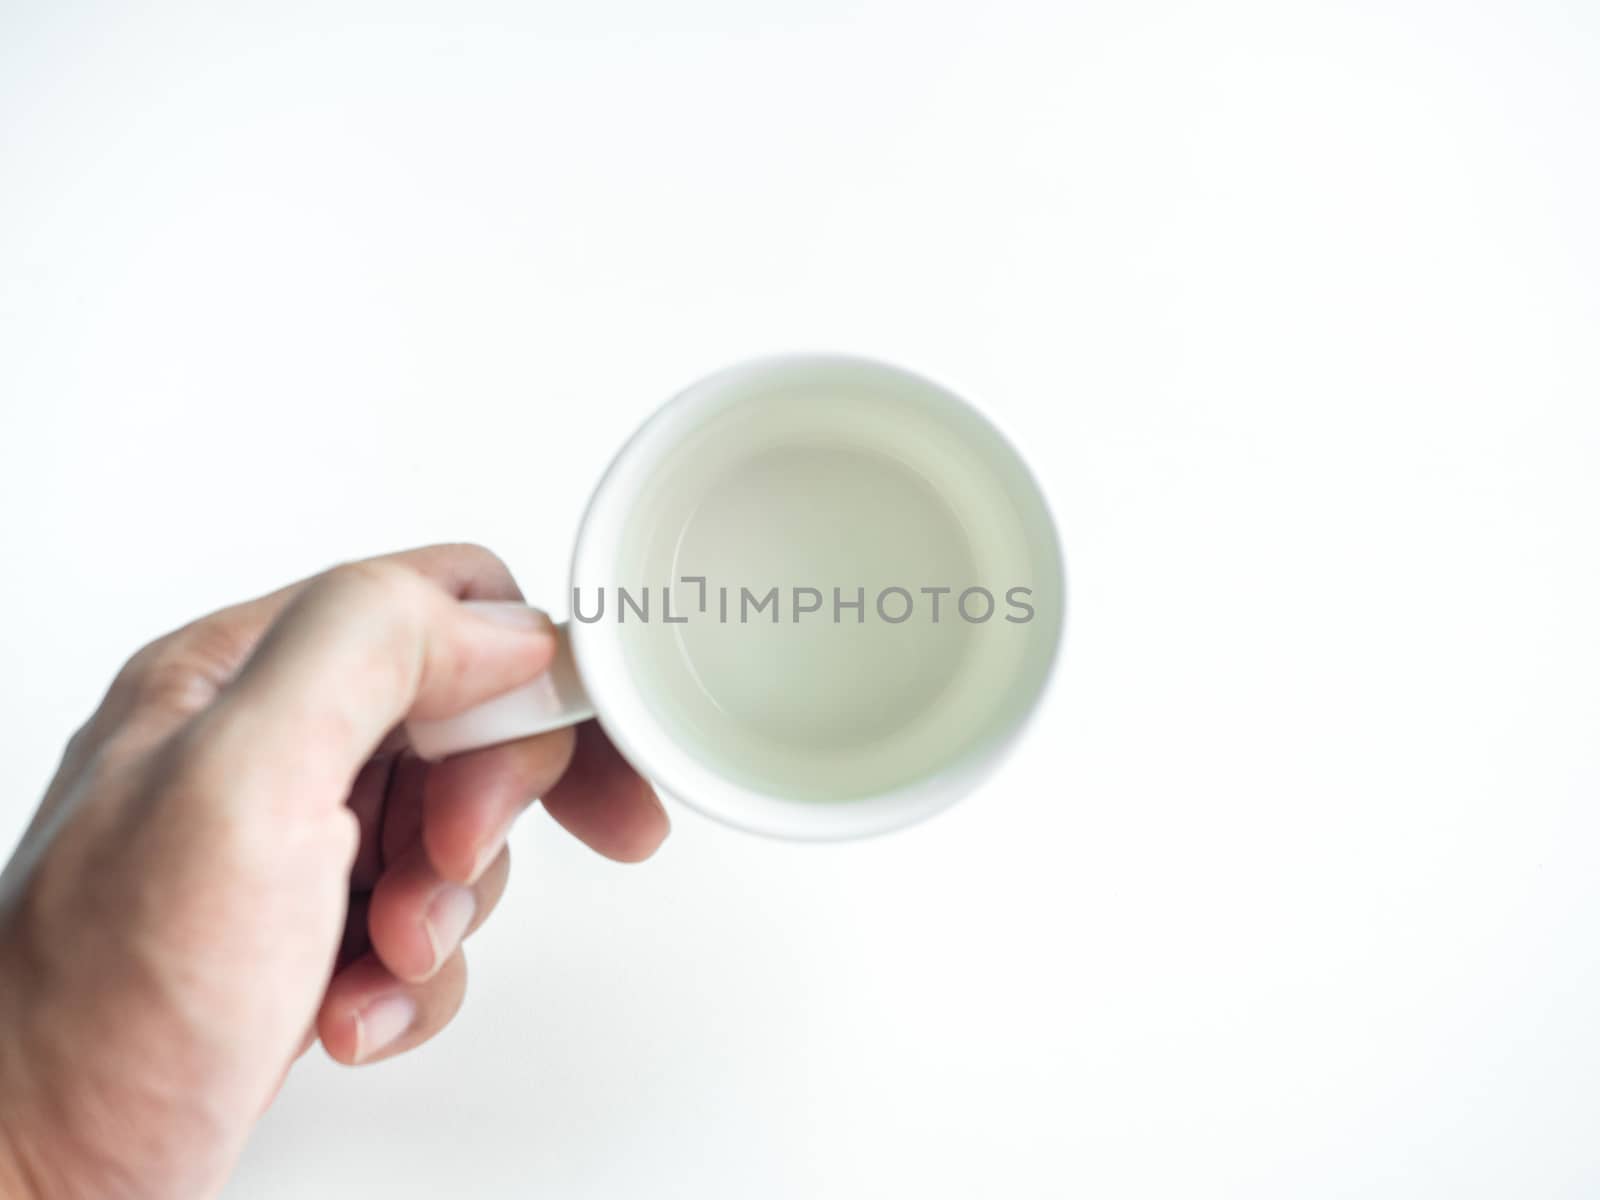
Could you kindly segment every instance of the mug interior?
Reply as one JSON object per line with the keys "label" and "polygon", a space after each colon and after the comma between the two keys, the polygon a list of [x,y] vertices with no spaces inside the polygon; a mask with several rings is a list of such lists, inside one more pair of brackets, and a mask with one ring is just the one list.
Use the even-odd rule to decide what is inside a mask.
{"label": "mug interior", "polygon": [[680,799],[734,825],[789,837],[850,837],[913,821],[961,794],[1020,726],[1047,680],[1065,615],[1061,560],[1048,510],[1019,456],[981,416],[943,388],[896,368],[860,359],[814,356],[762,360],[729,369],[696,384],[659,411],[619,453],[584,517],[573,568],[573,645],[587,689],[609,733],[635,765]]}

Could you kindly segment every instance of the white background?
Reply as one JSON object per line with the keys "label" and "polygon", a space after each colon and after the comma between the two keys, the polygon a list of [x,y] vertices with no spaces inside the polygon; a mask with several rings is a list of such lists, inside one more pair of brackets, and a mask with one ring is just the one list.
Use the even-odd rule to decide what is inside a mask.
{"label": "white background", "polygon": [[970,395],[1027,451],[1060,514],[1074,589],[1064,669],[1031,737],[984,792],[923,827],[864,845],[788,847],[721,830],[683,810],[659,858],[635,870],[604,863],[535,812],[516,833],[513,888],[469,953],[474,984],[455,1027],[406,1060],[353,1072],[311,1055],[258,1130],[231,1197],[1580,1197],[1600,1191],[1600,354],[1599,8],[1558,3],[870,3],[689,0],[679,3],[0,4],[1,836],[17,836],[68,734],[133,647],[189,617],[341,559],[437,539],[483,540],[559,611],[569,544],[590,481],[651,406],[705,371],[760,351],[832,347],[900,360]]}

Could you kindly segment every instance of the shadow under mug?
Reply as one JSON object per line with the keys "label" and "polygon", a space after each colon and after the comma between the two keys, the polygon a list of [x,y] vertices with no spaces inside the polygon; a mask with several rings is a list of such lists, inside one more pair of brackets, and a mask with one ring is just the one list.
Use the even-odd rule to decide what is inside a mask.
{"label": "shadow under mug", "polygon": [[558,658],[546,677],[457,716],[407,727],[417,753],[434,758],[598,718],[621,753],[662,791],[731,826],[777,837],[812,840],[866,836],[909,824],[953,803],[992,770],[1036,706],[1054,664],[1065,621],[1065,577],[1055,528],[1040,489],[1017,453],[977,411],[941,386],[898,368],[851,356],[807,355],[764,358],[732,367],[697,382],[658,410],[619,451],[592,496],[580,528],[571,570],[572,620],[558,628]]}

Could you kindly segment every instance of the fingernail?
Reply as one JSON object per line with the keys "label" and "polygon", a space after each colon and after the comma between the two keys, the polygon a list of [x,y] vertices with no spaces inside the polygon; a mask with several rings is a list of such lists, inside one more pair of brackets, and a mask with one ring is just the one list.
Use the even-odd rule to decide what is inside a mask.
{"label": "fingernail", "polygon": [[433,952],[432,968],[436,970],[461,941],[475,912],[476,899],[471,889],[455,884],[445,884],[438,889],[427,908],[424,920],[424,928]]}
{"label": "fingernail", "polygon": [[482,619],[503,627],[527,631],[550,631],[553,626],[548,616],[540,610],[517,601],[465,601],[464,606]]}
{"label": "fingernail", "polygon": [[416,1016],[417,1006],[412,997],[404,992],[391,992],[376,999],[355,1014],[355,1043],[354,1060],[361,1063],[389,1046],[409,1030]]}

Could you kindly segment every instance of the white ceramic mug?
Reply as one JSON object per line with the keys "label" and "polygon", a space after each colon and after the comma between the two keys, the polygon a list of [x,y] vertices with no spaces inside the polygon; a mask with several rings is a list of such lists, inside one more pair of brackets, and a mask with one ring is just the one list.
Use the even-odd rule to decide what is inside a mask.
{"label": "white ceramic mug", "polygon": [[911,823],[955,801],[991,770],[1036,705],[1054,664],[1066,613],[1062,556],[1044,497],[1019,456],[982,416],[946,389],[903,370],[865,359],[821,355],[763,358],[708,376],[665,404],[620,450],[589,501],[571,569],[573,619],[560,628],[560,653],[549,676],[454,718],[409,725],[416,752],[435,758],[597,717],[624,756],[662,791],[732,826],[779,837],[812,840],[865,836]]}

